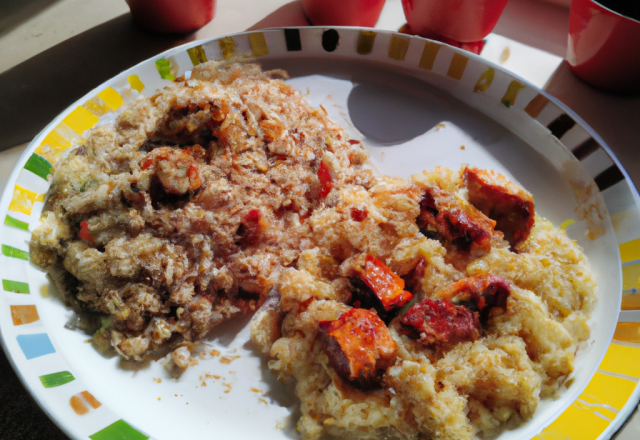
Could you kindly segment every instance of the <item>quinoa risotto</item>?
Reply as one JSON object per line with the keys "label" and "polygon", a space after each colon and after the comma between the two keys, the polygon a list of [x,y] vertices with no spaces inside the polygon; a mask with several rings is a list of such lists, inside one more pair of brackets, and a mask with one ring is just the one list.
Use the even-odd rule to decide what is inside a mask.
{"label": "quinoa risotto", "polygon": [[365,149],[279,78],[287,78],[284,71],[262,72],[259,65],[203,63],[150,98],[140,96],[120,112],[114,122],[91,129],[83,145],[70,150],[56,166],[41,222],[31,239],[31,261],[50,274],[67,303],[79,314],[78,326],[94,332],[93,342],[99,350],[115,350],[122,358],[141,361],[170,352],[176,366],[186,369],[191,348],[215,326],[235,316],[255,312],[251,324],[251,341],[268,358],[270,371],[286,382],[294,382],[301,409],[298,429],[305,440],[327,435],[346,438],[469,439],[477,434],[492,435],[504,424],[517,424],[532,417],[540,400],[556,396],[573,370],[576,352],[589,337],[588,319],[595,303],[595,281],[582,250],[559,229],[535,214],[532,195],[498,174],[468,166],[456,171],[424,164],[429,170],[406,179],[374,175],[362,166],[369,156]]}

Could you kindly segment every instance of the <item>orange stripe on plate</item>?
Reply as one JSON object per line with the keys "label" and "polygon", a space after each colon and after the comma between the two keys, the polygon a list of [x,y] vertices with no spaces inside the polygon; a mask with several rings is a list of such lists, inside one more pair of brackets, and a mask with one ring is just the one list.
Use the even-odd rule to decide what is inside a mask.
{"label": "orange stripe on plate", "polygon": [[[614,334],[613,339],[619,341],[636,343],[640,343],[640,323],[634,323],[630,322],[628,323],[618,323]],[[640,296],[640,295],[633,295],[636,296]]]}
{"label": "orange stripe on plate", "polygon": [[10,307],[13,324],[17,326],[31,323],[39,320],[40,319],[35,305],[11,305]]}
{"label": "orange stripe on plate", "polygon": [[75,395],[70,398],[70,402],[69,402],[72,408],[77,415],[81,415],[81,416],[86,414],[90,411],[89,410],[88,406],[85,404],[81,398]]}
{"label": "orange stripe on plate", "polygon": [[538,94],[528,103],[524,110],[527,113],[533,118],[536,118],[545,107],[550,100],[541,94]]}
{"label": "orange stripe on plate", "polygon": [[623,294],[622,299],[621,310],[640,310],[640,294],[636,293],[637,294]]}
{"label": "orange stripe on plate", "polygon": [[95,409],[100,408],[101,404],[92,394],[87,391],[84,391],[80,393],[89,404]]}

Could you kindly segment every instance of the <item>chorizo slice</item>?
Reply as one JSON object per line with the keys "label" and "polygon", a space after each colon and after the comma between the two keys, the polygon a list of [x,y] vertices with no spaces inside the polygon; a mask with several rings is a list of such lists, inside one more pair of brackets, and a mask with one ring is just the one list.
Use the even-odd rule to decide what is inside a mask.
{"label": "chorizo slice", "polygon": [[490,251],[492,242],[496,234],[494,230],[495,222],[471,205],[435,185],[425,188],[420,204],[420,213],[417,218],[417,224],[423,234],[429,238],[441,240],[448,249],[452,248],[459,253],[477,259]]}
{"label": "chorizo slice", "polygon": [[384,372],[395,363],[397,355],[397,346],[384,322],[373,312],[363,309],[353,308],[333,321],[320,321],[319,326],[323,348],[329,359],[329,364],[343,380],[361,391],[371,391],[381,387]]}
{"label": "chorizo slice", "polygon": [[512,287],[511,283],[502,277],[495,275],[488,274],[486,275],[477,275],[465,278],[457,282],[438,292],[436,296],[442,299],[451,301],[456,304],[460,304],[479,311],[481,322],[485,322],[490,316],[504,312],[507,305],[507,300],[511,293]]}
{"label": "chorizo slice", "polygon": [[504,178],[503,176],[475,168],[466,167],[463,172],[463,178],[467,185],[469,202],[477,208],[484,214],[496,222],[495,228],[503,233],[506,239],[511,245],[512,250],[516,250],[528,237],[534,224],[534,203],[532,195]]}
{"label": "chorizo slice", "polygon": [[478,313],[470,310],[463,306],[454,305],[450,300],[428,298],[414,305],[401,319],[403,333],[427,346],[435,346],[441,348],[447,348],[462,342],[473,341],[479,338],[481,329]]}
{"label": "chorizo slice", "polygon": [[425,345],[447,348],[462,342],[473,341],[479,338],[481,333],[481,324],[486,323],[490,316],[502,313],[506,310],[508,297],[511,293],[511,284],[503,278],[495,275],[479,275],[465,278],[436,293],[435,298],[429,298],[413,306],[401,319],[403,333],[418,340]]}

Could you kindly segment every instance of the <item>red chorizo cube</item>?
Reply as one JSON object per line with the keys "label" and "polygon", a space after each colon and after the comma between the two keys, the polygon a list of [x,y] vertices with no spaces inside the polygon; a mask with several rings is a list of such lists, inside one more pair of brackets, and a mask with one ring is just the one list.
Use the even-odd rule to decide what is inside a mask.
{"label": "red chorizo cube", "polygon": [[511,283],[505,279],[496,275],[487,274],[485,275],[477,275],[465,278],[457,282],[438,292],[436,296],[442,299],[453,301],[454,303],[467,305],[476,309],[480,312],[481,321],[485,322],[491,314],[501,313],[506,309],[507,301],[512,289]]}
{"label": "red chorizo cube", "polygon": [[514,251],[527,239],[534,224],[534,202],[531,194],[499,175],[475,168],[466,167],[463,173],[468,191],[469,202],[496,222],[496,229],[502,232]]}
{"label": "red chorizo cube", "polygon": [[319,325],[324,350],[329,358],[329,363],[340,377],[353,386],[363,391],[370,391],[381,386],[383,376],[387,369],[394,364],[397,356],[397,346],[384,322],[373,312],[363,309],[353,308],[333,321],[321,321]]}
{"label": "red chorizo cube", "polygon": [[480,337],[480,324],[478,313],[471,311],[463,306],[456,306],[451,301],[432,299],[428,298],[412,307],[400,321],[406,334],[427,346],[434,346],[442,348],[448,348],[461,342],[474,341]]}

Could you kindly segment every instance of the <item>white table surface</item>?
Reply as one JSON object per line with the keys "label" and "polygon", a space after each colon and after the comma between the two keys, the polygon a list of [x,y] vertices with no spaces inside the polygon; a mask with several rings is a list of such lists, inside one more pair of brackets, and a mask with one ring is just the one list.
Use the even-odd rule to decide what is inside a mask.
{"label": "white table surface", "polygon": [[[507,68],[549,92],[571,107],[602,136],[618,157],[636,185],[640,187],[640,96],[624,96],[608,94],[587,85],[573,76],[563,59],[566,53],[569,15],[568,0],[510,0],[494,31],[489,37],[482,56]],[[145,36],[130,20],[125,0],[0,0],[0,133],[17,127],[3,127],[2,111],[11,112],[16,100],[31,99],[28,81],[21,91],[15,92],[15,77],[22,69],[47,62],[49,53],[64,57],[72,57],[85,36],[87,40],[105,35],[105,53],[96,53],[108,62],[110,54],[122,49],[109,46],[110,35],[115,46],[119,29],[131,40]],[[193,34],[161,40],[158,51],[194,40],[209,38],[250,28],[309,25],[298,1],[282,0],[217,0],[216,15],[212,22]],[[27,144],[45,124],[19,128],[20,145],[1,145],[10,149],[0,152],[0,191],[4,189],[10,172]],[[387,0],[376,28],[396,30],[405,23],[400,0]],[[617,440],[640,440],[640,416],[637,412],[616,436]],[[54,102],[49,110],[52,118],[65,107],[57,109]],[[152,55],[141,52],[138,62]]]}

